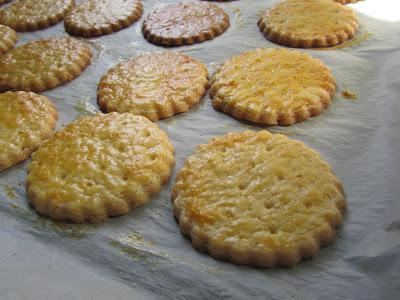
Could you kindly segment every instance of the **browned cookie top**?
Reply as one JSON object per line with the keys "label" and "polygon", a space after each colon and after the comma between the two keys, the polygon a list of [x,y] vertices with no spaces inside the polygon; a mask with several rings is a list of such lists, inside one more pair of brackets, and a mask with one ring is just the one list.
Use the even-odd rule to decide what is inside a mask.
{"label": "browned cookie top", "polygon": [[143,24],[143,31],[147,39],[158,44],[167,44],[171,43],[175,45],[199,42],[209,39],[224,32],[229,27],[229,16],[219,7],[211,3],[201,3],[188,2],[184,3],[177,3],[169,5],[155,11],[147,16]]}

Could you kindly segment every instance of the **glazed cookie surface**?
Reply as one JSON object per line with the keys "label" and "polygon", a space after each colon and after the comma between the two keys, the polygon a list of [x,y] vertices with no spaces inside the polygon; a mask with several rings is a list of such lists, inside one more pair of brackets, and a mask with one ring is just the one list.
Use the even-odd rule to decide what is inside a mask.
{"label": "glazed cookie surface", "polygon": [[340,182],[331,171],[330,167],[323,161],[317,153],[300,142],[288,139],[286,136],[265,131],[256,132],[246,131],[215,138],[210,143],[202,145],[187,159],[177,176],[172,196],[174,214],[184,235],[189,236],[194,247],[208,252],[215,258],[229,260],[235,263],[262,267],[285,266],[293,266],[305,258],[310,258],[316,255],[320,247],[329,243],[334,239],[336,227],[341,223],[343,212],[346,206]]}
{"label": "glazed cookie surface", "polygon": [[329,0],[285,0],[267,9],[258,22],[261,31],[267,39],[277,43],[291,47],[303,48],[320,47],[328,47],[340,44],[354,37],[359,24],[356,15],[352,9]]}
{"label": "glazed cookie surface", "polygon": [[312,58],[309,54],[292,50],[267,48],[248,51],[232,57],[221,66],[211,79],[210,95],[214,108],[238,118],[269,125],[288,125],[305,120],[321,113],[323,109],[329,105],[335,92],[335,80],[330,71],[320,60]]}
{"label": "glazed cookie surface", "polygon": [[5,53],[14,47],[18,40],[18,37],[15,31],[7,26],[1,25],[0,26],[0,55]]}
{"label": "glazed cookie surface", "polygon": [[28,167],[27,190],[28,199],[38,212],[58,220],[69,220],[79,223],[98,223],[103,221],[109,216],[115,216],[127,213],[130,210],[147,202],[153,194],[159,192],[161,185],[168,180],[174,163],[174,150],[165,132],[159,129],[157,125],[146,118],[128,113],[111,113],[106,115],[98,114],[93,117],[83,117],[70,124],[64,129],[56,133],[33,154],[32,161]]}
{"label": "glazed cookie surface", "polygon": [[8,6],[0,10],[0,23],[8,26],[17,31],[32,31],[49,27],[61,21],[69,10],[71,10],[75,3],[74,0],[16,0]]}
{"label": "glazed cookie surface", "polygon": [[170,4],[149,14],[144,20],[142,30],[145,38],[152,43],[167,46],[175,46],[188,44],[199,43],[213,38],[223,33],[229,26],[229,17],[221,8],[214,4],[203,2],[186,2]]}
{"label": "glazed cookie surface", "polygon": [[143,7],[140,0],[87,0],[73,9],[65,18],[64,23],[67,32],[73,35],[85,37],[93,37],[108,34],[129,26],[139,19],[142,15]]}
{"label": "glazed cookie surface", "polygon": [[205,66],[200,62],[184,54],[173,52],[154,52],[152,53],[142,54],[131,59],[123,62],[110,70],[103,77],[100,82],[98,90],[98,101],[100,108],[104,111],[131,112],[138,115],[142,115],[153,121],[170,116],[174,114],[187,111],[193,105],[199,101],[205,92],[208,82],[208,72]]}
{"label": "glazed cookie surface", "polygon": [[51,38],[48,39],[32,41],[11,50],[4,55],[0,56],[0,68],[2,71],[0,74],[0,91],[11,90],[16,90],[33,91],[37,92],[50,89],[67,82],[79,76],[83,71],[91,62],[92,52],[89,46],[85,43],[79,40],[72,38]]}
{"label": "glazed cookie surface", "polygon": [[7,92],[0,94],[0,171],[4,170],[28,158],[32,152],[36,150],[42,142],[51,136],[57,121],[57,112],[54,105],[47,97],[30,92]]}

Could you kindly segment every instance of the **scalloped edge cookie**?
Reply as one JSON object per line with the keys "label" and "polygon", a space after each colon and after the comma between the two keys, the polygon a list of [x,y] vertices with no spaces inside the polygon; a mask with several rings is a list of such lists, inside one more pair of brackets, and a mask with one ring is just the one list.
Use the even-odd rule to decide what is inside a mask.
{"label": "scalloped edge cookie", "polygon": [[[26,159],[39,147],[41,142],[51,137],[57,122],[58,114],[55,106],[47,97],[31,92],[17,91],[19,92],[9,92],[1,93],[0,97],[11,97],[14,104],[17,104],[17,101],[24,102],[32,102],[26,104],[26,106],[20,108],[26,112],[27,110],[32,111],[33,106],[38,105],[33,109],[37,112],[40,108],[40,113],[47,111],[46,117],[38,120],[37,125],[41,127],[33,133],[31,127],[29,132],[22,131],[22,129],[18,127],[14,128],[20,133],[27,134],[27,139],[30,140],[29,145],[24,143],[24,147],[17,153],[10,153],[1,159],[0,160],[0,172]],[[39,137],[39,141],[35,141],[33,141]],[[0,127],[3,120],[0,120]]]}
{"label": "scalloped edge cookie", "polygon": [[[184,54],[177,52],[154,52],[137,55],[130,59],[122,62],[109,70],[101,79],[98,88],[97,98],[100,109],[107,112],[115,111],[120,112],[131,112],[135,114],[142,115],[153,121],[169,117],[175,114],[188,111],[193,105],[199,102],[205,93],[208,85],[208,71],[205,65],[196,59]],[[130,98],[125,94],[120,93],[116,96],[117,91],[120,91],[123,85],[115,83],[116,78],[119,78],[118,72],[127,68],[137,70],[136,63],[138,60],[142,60],[140,65],[150,69],[158,67],[159,73],[154,77],[161,78],[165,78],[169,74],[168,80],[164,80],[160,79],[159,85],[164,84],[157,89],[158,93],[152,97],[164,100],[159,102],[151,101],[148,96],[144,97],[136,96],[142,92],[139,87],[134,89],[131,85],[129,92],[135,94],[131,97],[141,103],[141,105],[135,105],[134,101],[127,103],[125,99]],[[185,65],[185,61],[193,66],[190,72],[195,72],[196,81],[191,77],[179,77],[175,74],[182,71],[177,64]],[[172,91],[161,93],[160,89],[165,91],[166,86],[175,86],[175,94]],[[137,79],[136,75],[130,74],[130,79]],[[139,68],[138,73],[142,74],[146,71]],[[128,80],[126,74],[122,79]],[[167,73],[162,72],[167,67]],[[147,106],[143,106],[144,102],[146,102]],[[148,74],[143,77],[148,78]],[[192,91],[187,94],[187,90]]]}
{"label": "scalloped edge cookie", "polygon": [[[265,268],[280,266],[292,267],[302,260],[316,256],[322,246],[329,244],[334,240],[336,233],[336,228],[341,224],[346,206],[342,184],[333,173],[329,165],[323,161],[318,153],[301,142],[292,140],[282,134],[272,134],[264,130],[259,132],[247,131],[239,133],[232,133],[212,139],[208,144],[199,145],[193,154],[187,158],[177,176],[171,197],[173,205],[173,213],[178,223],[182,234],[190,238],[194,248],[206,252],[216,259],[226,260],[234,263]],[[289,218],[288,222],[279,223],[278,216],[271,216],[276,221],[261,220],[251,214],[251,210],[268,209],[275,209],[273,202],[269,200],[267,191],[264,199],[261,195],[260,188],[255,184],[250,184],[249,188],[245,182],[241,187],[241,180],[236,180],[230,173],[229,178],[235,187],[229,186],[229,192],[223,195],[223,190],[214,191],[221,196],[217,204],[207,202],[207,196],[214,193],[208,185],[218,181],[218,176],[228,176],[223,170],[218,174],[218,158],[223,165],[227,161],[226,152],[230,148],[234,155],[242,153],[238,150],[243,145],[244,149],[256,141],[262,148],[264,143],[268,152],[275,146],[278,152],[289,151],[303,153],[321,170],[320,176],[326,177],[327,190],[324,194],[318,190],[314,193],[310,192],[310,198],[303,196],[300,204],[293,200],[292,211],[286,205],[285,200],[279,200],[276,207],[285,207],[282,213]],[[289,216],[296,212],[304,205],[304,209],[318,201],[318,197],[328,197],[328,204],[324,206],[322,211],[312,212],[313,224],[302,224],[307,221],[303,218],[297,217],[298,224],[290,221]],[[236,204],[236,198],[229,203],[230,195],[248,188],[252,191],[257,190],[250,206],[248,200]],[[290,228],[302,226],[306,229],[310,225],[310,233],[292,232]],[[203,174],[199,169],[207,168],[210,164],[216,174],[214,178],[208,173]],[[278,168],[275,182],[285,180],[285,174]],[[294,240],[292,245],[285,247],[285,241],[295,236],[299,238]],[[295,154],[286,153],[286,160],[297,160]],[[244,163],[244,167],[248,168],[253,156],[249,155],[250,159]],[[245,234],[249,232],[258,235],[256,239]],[[232,219],[227,224],[226,214]],[[199,188],[193,188],[193,184],[200,184]],[[260,223],[260,228],[250,229]],[[273,168],[272,162],[268,161],[268,165]],[[312,227],[318,224],[318,230]],[[274,190],[278,195],[280,190]],[[244,209],[243,213],[237,209]],[[274,187],[269,187],[272,192]],[[263,176],[262,173],[255,176]],[[199,183],[195,180],[199,177]],[[213,210],[214,206],[219,209]]]}
{"label": "scalloped edge cookie", "polygon": [[318,2],[326,1],[326,5],[336,6],[338,10],[346,11],[350,14],[344,29],[336,32],[327,32],[323,37],[315,36],[304,37],[303,35],[294,33],[290,30],[283,29],[280,24],[274,24],[270,22],[269,17],[270,12],[279,9],[285,9],[285,5],[287,5],[291,2],[298,2],[302,0],[284,0],[268,8],[258,21],[258,25],[260,30],[267,39],[275,43],[295,48],[307,48],[330,47],[343,43],[353,38],[355,35],[359,25],[356,15],[352,9],[344,6],[336,2],[325,0],[311,0]]}
{"label": "scalloped edge cookie", "polygon": [[0,38],[0,55],[5,53],[14,48],[19,39],[17,33],[11,28],[7,26],[3,25],[0,24],[0,28],[5,26],[5,30],[7,30],[6,34],[2,37],[4,38]]}
{"label": "scalloped edge cookie", "polygon": [[[20,90],[27,91],[39,92],[51,89],[66,83],[76,78],[90,65],[92,56],[92,49],[84,42],[74,38],[63,37],[61,38],[52,38],[32,41],[8,51],[5,55],[0,56],[0,67],[5,64],[4,60],[8,60],[13,57],[14,52],[21,51],[21,48],[26,48],[31,46],[34,44],[41,44],[50,43],[56,40],[64,40],[70,43],[75,43],[75,52],[78,47],[81,52],[77,58],[70,62],[70,65],[63,66],[63,68],[56,70],[52,73],[41,74],[41,72],[37,73],[31,70],[31,75],[36,74],[36,76],[28,80],[26,76],[17,77],[12,73],[0,73],[0,91],[5,91],[9,90],[16,91]],[[16,59],[11,59],[14,63]]]}
{"label": "scalloped edge cookie", "polygon": [[135,208],[148,202],[152,196],[159,192],[163,184],[167,182],[175,165],[174,148],[165,132],[147,118],[129,113],[120,114],[115,112],[107,114],[98,113],[94,116],[81,117],[56,133],[35,152],[28,167],[28,174],[26,184],[26,192],[29,203],[40,213],[56,220],[68,220],[77,223],[99,223],[105,221],[108,217],[125,214]]}
{"label": "scalloped edge cookie", "polygon": [[[268,125],[290,125],[307,120],[311,117],[319,115],[325,108],[329,106],[335,94],[336,88],[336,82],[328,67],[321,61],[304,52],[282,48],[260,48],[253,50],[247,51],[229,58],[216,72],[211,79],[209,93],[214,108],[225,113],[237,118]],[[299,99],[306,98],[315,102],[306,101],[304,105],[300,107],[296,106],[296,98],[290,99],[290,103],[284,104],[283,108],[278,106],[279,110],[275,107],[264,103],[261,109],[251,108],[251,101],[246,106],[242,103],[247,99],[242,97],[238,99],[234,96],[243,92],[237,85],[232,77],[225,74],[232,66],[236,66],[235,72],[240,73],[247,72],[248,60],[253,65],[257,64],[258,59],[269,59],[273,63],[277,61],[276,56],[281,56],[282,64],[284,64],[286,59],[289,61],[295,58],[304,60],[308,59],[310,63],[308,66],[312,63],[314,68],[318,68],[318,74],[322,74],[320,80],[324,84],[315,85],[308,87],[304,87],[302,93],[298,91],[296,95]],[[263,102],[272,100],[281,104],[283,100],[275,95],[275,97],[269,96]],[[266,92],[273,91],[281,82],[276,83],[271,83],[270,87],[265,89]],[[292,81],[298,82],[301,76],[302,68],[299,73],[293,75]],[[265,72],[279,72],[279,69],[273,70],[265,70]],[[284,84],[290,84],[288,77]],[[318,91],[314,91],[316,87],[320,87]],[[282,72],[288,71],[288,66]],[[256,97],[267,97],[262,95],[255,96]],[[307,91],[310,88],[314,88],[314,90]],[[255,85],[258,84],[257,82],[251,82]],[[279,96],[281,91],[276,91]],[[317,96],[319,101],[314,101]],[[296,70],[292,69],[291,74]]]}
{"label": "scalloped edge cookie", "polygon": [[[69,33],[75,36],[79,36],[87,38],[90,37],[96,37],[113,33],[128,27],[138,20],[139,20],[142,15],[143,11],[143,6],[141,0],[135,0],[135,9],[129,15],[119,19],[115,20],[109,20],[109,23],[105,26],[81,27],[79,25],[73,18],[79,18],[78,20],[80,23],[82,18],[86,17],[84,11],[81,15],[81,10],[89,9],[85,5],[90,1],[85,1],[70,11],[65,18],[64,21],[65,30]],[[89,0],[93,2],[97,0]]]}
{"label": "scalloped edge cookie", "polygon": [[[204,41],[213,39],[221,34],[227,30],[230,25],[229,15],[221,8],[213,3],[193,2],[179,2],[167,5],[150,13],[145,19],[143,23],[142,29],[143,35],[148,41],[154,44],[164,46],[176,46],[187,45],[204,42]],[[149,22],[149,18],[166,9],[173,7],[177,7],[176,10],[182,10],[179,6],[183,6],[186,5],[200,5],[209,6],[209,9],[212,9],[220,11],[220,13],[224,15],[223,21],[213,26],[211,24],[207,32],[201,32],[196,35],[185,37],[171,38],[158,35],[152,32],[153,31],[151,27],[148,23]]]}
{"label": "scalloped edge cookie", "polygon": [[[52,15],[47,16],[41,20],[32,22],[27,19],[21,22],[20,20],[9,22],[5,22],[2,18],[2,14],[0,9],[0,23],[8,26],[12,28],[17,31],[22,32],[34,31],[47,28],[52,26],[62,21],[66,14],[73,8],[75,4],[75,0],[63,0],[66,2],[63,10],[56,13]],[[5,10],[9,7],[13,7],[14,6],[19,5],[19,1],[16,1],[1,10]]]}

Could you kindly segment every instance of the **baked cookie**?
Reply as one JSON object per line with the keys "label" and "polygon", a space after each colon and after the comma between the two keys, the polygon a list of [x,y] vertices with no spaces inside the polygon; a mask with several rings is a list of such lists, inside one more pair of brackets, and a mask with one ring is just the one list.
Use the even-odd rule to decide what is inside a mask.
{"label": "baked cookie", "polygon": [[8,26],[17,31],[33,31],[49,27],[61,21],[69,10],[75,5],[74,0],[16,0],[10,5],[0,10],[0,23]]}
{"label": "baked cookie", "polygon": [[191,106],[199,101],[205,92],[208,84],[208,72],[205,66],[200,62],[184,54],[173,52],[164,52],[160,53],[152,53],[142,54],[131,59],[121,63],[107,72],[107,74],[101,79],[98,90],[98,101],[100,108],[104,111],[131,112],[138,115],[143,115],[153,121],[170,116],[174,114],[187,111]]}
{"label": "baked cookie", "polygon": [[74,36],[90,37],[94,37],[112,33],[121,29],[129,26],[140,18],[143,11],[143,7],[140,0],[86,0],[80,5],[76,7],[68,14],[64,20],[65,30]]}
{"label": "baked cookie", "polygon": [[352,9],[341,5],[330,0],[287,0],[278,3],[270,8],[263,14],[258,23],[261,31],[266,38],[277,43],[291,47],[303,48],[320,47],[328,47],[340,44],[352,38],[355,34],[359,24],[356,15]]}
{"label": "baked cookie", "polygon": [[242,53],[231,58],[220,67],[211,79],[210,95],[214,108],[238,118],[269,125],[288,125],[305,120],[313,116],[320,114],[323,109],[329,105],[336,89],[335,80],[330,71],[320,60],[313,58],[307,53],[284,49],[264,48],[266,49],[258,49]]}
{"label": "baked cookie", "polygon": [[28,42],[28,43],[11,50],[4,55],[0,56],[0,87],[0,91],[11,90],[16,90],[33,91],[37,92],[50,89],[67,82],[79,76],[86,67],[90,64],[92,53],[90,47],[85,43],[79,40],[71,38],[52,38],[47,39]]}
{"label": "baked cookie", "polygon": [[8,27],[9,26],[0,25],[0,55],[5,53],[14,47],[18,40],[18,37],[15,31]]}
{"label": "baked cookie", "polygon": [[258,132],[247,131],[216,138],[208,144],[200,145],[194,154],[188,158],[177,177],[172,196],[174,214],[184,235],[189,236],[195,248],[208,251],[215,258],[229,260],[235,263],[262,267],[285,266],[293,266],[304,258],[310,258],[316,255],[320,247],[329,243],[334,239],[336,226],[340,224],[346,204],[343,196],[341,183],[333,174],[328,164],[321,160],[317,153],[300,142],[288,139],[286,136],[262,131]]}
{"label": "baked cookie", "polygon": [[149,42],[160,45],[169,46],[174,46],[198,43],[211,39],[223,33],[229,26],[229,17],[221,8],[216,5],[211,3],[195,2],[184,2],[171,4],[155,11],[148,15],[144,21],[142,29],[144,36]]}
{"label": "baked cookie", "polygon": [[57,112],[54,105],[47,97],[30,92],[7,92],[0,94],[0,171],[4,170],[28,158],[32,152],[36,150],[43,141],[51,136],[57,121]]}
{"label": "baked cookie", "polygon": [[109,216],[114,216],[126,213],[130,210],[148,201],[151,195],[159,192],[161,185],[168,180],[174,163],[174,150],[165,132],[159,129],[157,125],[146,118],[128,113],[111,113],[106,115],[98,114],[93,117],[83,117],[70,124],[64,129],[56,134],[39,148],[32,156],[32,161],[28,167],[27,190],[28,199],[38,212],[58,220],[71,220],[77,223],[98,223],[104,220]]}

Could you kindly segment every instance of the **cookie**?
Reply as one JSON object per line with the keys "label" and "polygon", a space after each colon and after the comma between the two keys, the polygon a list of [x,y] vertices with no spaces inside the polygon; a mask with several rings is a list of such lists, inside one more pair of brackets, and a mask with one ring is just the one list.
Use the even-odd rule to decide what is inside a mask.
{"label": "cookie", "polygon": [[140,0],[87,0],[73,9],[66,17],[64,20],[65,29],[69,33],[76,36],[89,37],[94,37],[109,34],[122,29],[131,25],[141,17],[143,11],[143,7]]}
{"label": "cookie", "polygon": [[47,97],[30,92],[8,92],[0,94],[0,171],[4,170],[28,158],[32,152],[36,150],[42,142],[51,136],[57,121],[57,112],[54,105]]}
{"label": "cookie", "polygon": [[98,101],[100,108],[104,111],[131,112],[138,115],[143,115],[153,121],[170,116],[174,114],[187,111],[193,105],[199,101],[205,92],[208,82],[208,72],[205,66],[200,62],[184,54],[174,52],[145,53],[121,63],[107,72],[101,79],[98,90]]}
{"label": "cookie", "polygon": [[17,31],[25,32],[26,31],[33,31],[49,27],[61,21],[69,10],[75,5],[74,0],[16,0],[10,5],[0,10],[0,23],[8,26]]}
{"label": "cookie", "polygon": [[15,31],[8,27],[3,25],[0,25],[0,55],[5,53],[14,47],[18,40],[18,37]]}
{"label": "cookie", "polygon": [[11,50],[4,55],[0,56],[0,68],[2,71],[0,74],[0,91],[11,90],[16,90],[33,91],[37,92],[51,89],[67,82],[79,76],[82,72],[90,63],[92,55],[90,47],[85,43],[79,40],[71,38],[49,38],[51,39],[38,40],[30,42]]}
{"label": "cookie", "polygon": [[182,3],[175,3],[156,10],[147,16],[143,23],[142,31],[145,38],[150,42],[158,45],[169,46],[176,46],[197,43],[212,39],[221,34],[229,27],[229,17],[221,8],[216,5],[211,3],[195,2],[186,2]]}
{"label": "cookie", "polygon": [[340,182],[331,171],[329,165],[324,162],[317,153],[300,142],[288,139],[286,136],[262,131],[258,132],[247,131],[216,138],[208,144],[200,145],[192,156],[187,159],[177,177],[172,196],[174,214],[184,235],[190,237],[195,248],[207,251],[215,258],[229,260],[235,263],[262,267],[285,266],[294,266],[304,258],[310,258],[316,255],[320,247],[329,243],[334,239],[336,226],[341,223],[344,210],[346,206]]}
{"label": "cookie", "polygon": [[130,210],[147,202],[152,195],[159,192],[161,185],[168,180],[174,163],[174,150],[165,132],[158,128],[156,124],[142,116],[136,116],[130,113],[111,113],[106,115],[98,114],[93,117],[83,117],[70,124],[64,129],[56,134],[39,148],[32,156],[32,160],[28,168],[27,189],[27,196],[29,201],[38,212],[58,220],[70,220],[77,223],[98,223],[105,220],[109,216],[115,216],[127,213]]}
{"label": "cookie", "polygon": [[291,47],[303,48],[320,47],[328,47],[340,44],[354,37],[359,24],[356,16],[353,10],[330,0],[287,0],[278,3],[270,8],[263,14],[258,23],[261,31],[267,39],[277,43]]}
{"label": "cookie", "polygon": [[238,118],[269,125],[288,125],[305,120],[321,113],[323,109],[329,105],[336,89],[335,80],[330,71],[320,60],[313,58],[307,53],[284,49],[264,48],[266,49],[258,49],[242,53],[231,58],[220,67],[211,79],[210,95],[214,108]]}

